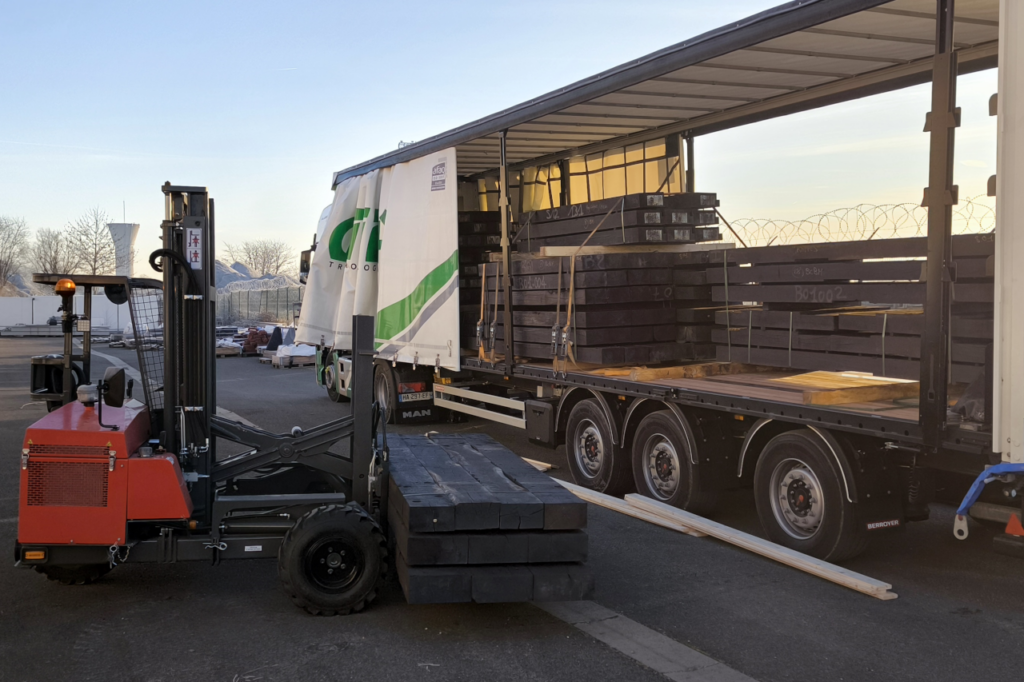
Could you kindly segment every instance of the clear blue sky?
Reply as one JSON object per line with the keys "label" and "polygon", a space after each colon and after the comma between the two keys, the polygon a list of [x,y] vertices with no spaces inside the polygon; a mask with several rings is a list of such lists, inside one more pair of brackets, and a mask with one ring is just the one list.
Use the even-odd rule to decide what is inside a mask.
{"label": "clear blue sky", "polygon": [[[140,253],[156,248],[162,211],[161,183],[206,184],[217,201],[219,242],[269,237],[306,248],[322,207],[331,201],[331,172],[395,148],[400,140],[421,139],[777,4],[779,0],[583,2],[408,2],[63,3],[38,1],[6,3],[0,30],[0,214],[24,217],[32,228],[59,227],[96,204],[119,220],[125,201],[127,221],[141,223]],[[929,86],[924,86],[716,134],[698,140],[698,189],[719,192],[726,216],[800,218],[818,211],[861,203],[919,201],[926,178],[927,137],[922,131]],[[987,115],[987,99],[996,89],[995,70],[959,79],[964,125],[958,132],[956,180],[964,197],[984,193],[984,180],[995,171],[995,124]]]}

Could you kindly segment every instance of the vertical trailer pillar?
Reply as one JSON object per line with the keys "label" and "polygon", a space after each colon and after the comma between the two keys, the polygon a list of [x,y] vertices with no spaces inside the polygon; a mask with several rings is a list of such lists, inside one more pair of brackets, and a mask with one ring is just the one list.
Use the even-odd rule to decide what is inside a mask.
{"label": "vertical trailer pillar", "polygon": [[695,170],[694,137],[692,133],[685,133],[686,149],[685,184],[685,192],[690,193],[695,192]]}
{"label": "vertical trailer pillar", "polygon": [[[509,196],[507,158],[507,130],[502,130],[500,137],[500,148],[499,209],[501,213],[501,241],[503,266],[502,279],[502,288],[505,294],[504,305],[504,330],[506,351],[505,356],[505,377],[511,377],[514,367],[514,341],[512,296],[511,291],[512,281],[510,273],[511,264],[510,235],[511,210]],[[520,189],[520,196],[522,196],[523,188],[521,182]]]}
{"label": "vertical trailer pillar", "polygon": [[1024,197],[1017,189],[1024,181],[1024,64],[1024,7],[1019,0],[1002,0],[1000,4],[997,115],[997,141],[994,342],[993,451],[1001,453],[1003,462],[1024,463],[1024,270]]}
{"label": "vertical trailer pillar", "polygon": [[929,166],[929,186],[925,189],[923,205],[928,209],[925,327],[921,342],[920,375],[921,392],[920,418],[925,447],[932,452],[938,447],[946,424],[949,373],[951,284],[955,279],[955,265],[952,259],[952,206],[957,203],[957,188],[952,184],[955,129],[958,125],[960,111],[955,107],[956,96],[957,58],[953,48],[954,0],[937,0],[936,17],[936,53],[933,61],[931,110],[926,117],[925,131],[930,133]]}

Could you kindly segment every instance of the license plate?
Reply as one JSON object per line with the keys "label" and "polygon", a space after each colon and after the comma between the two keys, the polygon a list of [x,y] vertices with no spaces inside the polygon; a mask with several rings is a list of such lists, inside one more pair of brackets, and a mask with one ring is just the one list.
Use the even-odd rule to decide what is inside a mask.
{"label": "license plate", "polygon": [[399,394],[399,402],[414,402],[418,401],[431,400],[433,396],[432,392],[418,392],[414,393]]}

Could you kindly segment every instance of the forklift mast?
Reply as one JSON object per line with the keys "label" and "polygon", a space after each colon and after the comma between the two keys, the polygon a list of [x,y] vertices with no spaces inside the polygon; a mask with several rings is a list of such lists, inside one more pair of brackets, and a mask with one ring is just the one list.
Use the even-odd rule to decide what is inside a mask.
{"label": "forklift mast", "polygon": [[[202,526],[210,525],[214,491],[208,478],[216,458],[211,423],[216,404],[215,332],[216,302],[214,236],[214,202],[205,187],[175,186],[168,182],[161,187],[165,197],[165,216],[162,224],[163,248],[150,255],[150,263],[163,273],[164,366],[163,405],[162,413],[154,419],[154,435],[159,434],[165,449],[178,455],[183,467],[198,475],[192,486],[192,497],[195,508],[193,517]],[[155,262],[156,258],[162,259],[158,268]]]}

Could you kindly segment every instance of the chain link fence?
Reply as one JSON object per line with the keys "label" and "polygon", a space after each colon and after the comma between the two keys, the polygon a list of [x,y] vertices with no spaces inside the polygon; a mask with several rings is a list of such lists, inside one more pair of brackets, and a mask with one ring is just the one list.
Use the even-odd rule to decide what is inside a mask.
{"label": "chain link fence", "polygon": [[[927,236],[927,209],[912,203],[882,205],[861,204],[853,207],[837,209],[795,221],[768,219],[740,219],[730,222],[731,227],[748,247],[769,245],[850,241]],[[995,229],[994,198],[982,195],[960,200],[959,204],[953,207],[953,234],[985,233]],[[730,240],[729,230],[723,229],[723,239]]]}

